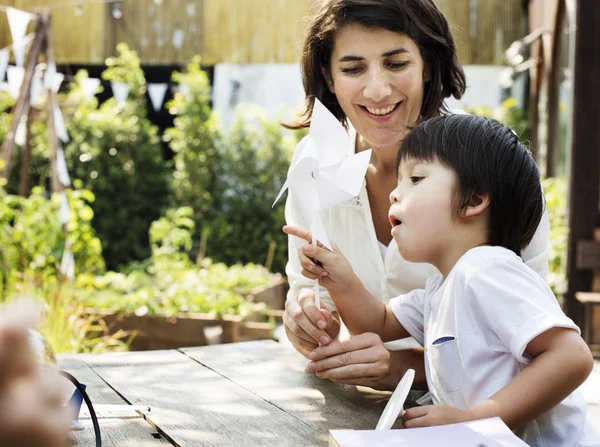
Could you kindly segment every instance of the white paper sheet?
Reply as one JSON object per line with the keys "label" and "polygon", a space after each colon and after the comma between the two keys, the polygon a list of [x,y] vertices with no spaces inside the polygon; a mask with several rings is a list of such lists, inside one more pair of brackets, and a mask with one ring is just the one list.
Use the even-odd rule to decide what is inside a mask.
{"label": "white paper sheet", "polygon": [[330,434],[340,447],[359,447],[368,446],[372,447],[401,446],[437,447],[442,446],[447,447],[478,447],[482,446],[489,447],[528,447],[525,443],[512,433],[499,417],[458,424],[411,429],[383,430],[331,430]]}

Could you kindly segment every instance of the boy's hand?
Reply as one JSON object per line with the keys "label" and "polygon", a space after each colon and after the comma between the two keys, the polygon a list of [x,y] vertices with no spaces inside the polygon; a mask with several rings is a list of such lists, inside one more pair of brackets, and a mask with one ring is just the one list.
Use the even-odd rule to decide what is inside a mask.
{"label": "boy's hand", "polygon": [[346,259],[339,251],[337,247],[332,242],[333,251],[329,250],[319,243],[316,247],[312,245],[312,235],[308,230],[301,228],[285,225],[282,230],[287,234],[298,237],[309,242],[298,249],[298,255],[300,263],[302,267],[302,274],[309,279],[318,280],[320,285],[332,292],[340,294],[349,289],[356,276],[352,268]]}
{"label": "boy's hand", "polygon": [[431,405],[411,408],[406,411],[402,419],[404,428],[415,428],[450,424],[464,422],[471,420],[467,412],[448,405],[439,404],[441,405]]}

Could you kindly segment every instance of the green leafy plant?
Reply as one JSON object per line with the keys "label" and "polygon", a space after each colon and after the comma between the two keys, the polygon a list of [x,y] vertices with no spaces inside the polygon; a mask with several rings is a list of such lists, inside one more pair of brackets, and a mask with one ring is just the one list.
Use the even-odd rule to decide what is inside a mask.
{"label": "green leafy plant", "polygon": [[551,250],[549,256],[549,272],[548,281],[553,291],[560,300],[567,289],[566,266],[566,255],[568,236],[568,229],[566,223],[567,185],[565,178],[560,177],[544,179],[543,184],[545,194],[547,211],[549,215],[550,225]]}
{"label": "green leafy plant", "polygon": [[169,165],[163,158],[158,130],[147,118],[145,100],[145,83],[138,56],[125,45],[121,43],[118,47],[119,57],[107,59],[108,68],[103,74],[103,79],[126,83],[130,88],[129,98],[121,105],[113,97],[98,107],[95,97],[88,101],[83,98],[81,83],[86,76],[85,72],[78,73],[65,102],[77,104],[68,126],[72,141],[64,148],[71,177],[81,180],[83,187],[90,190],[95,195],[93,224],[102,243],[106,264],[113,269],[132,260],[146,259],[150,253],[147,235],[151,223],[159,217],[168,199],[170,171]]}
{"label": "green leafy plant", "polygon": [[277,276],[270,273],[263,267],[251,264],[228,267],[221,263],[214,263],[206,257],[199,267],[189,259],[186,252],[190,249],[194,226],[190,207],[169,210],[164,217],[153,223],[150,232],[152,244],[152,258],[147,263],[136,263],[128,269],[127,273],[109,272],[103,276],[79,275],[77,286],[84,291],[82,298],[85,305],[91,307],[112,309],[121,312],[143,315],[164,315],[168,316],[182,312],[204,313],[216,316],[231,315],[244,315],[263,309],[263,305],[248,302],[244,297],[256,287],[272,282]]}
{"label": "green leafy plant", "polygon": [[212,218],[213,196],[216,179],[215,169],[221,162],[217,147],[220,142],[220,137],[210,104],[211,98],[210,84],[206,73],[201,69],[199,57],[195,57],[187,67],[186,72],[175,72],[171,78],[181,89],[167,105],[170,113],[176,116],[174,120],[174,127],[166,130],[164,137],[174,153],[173,192],[175,205],[179,207],[188,206],[193,210],[195,225],[198,232],[193,237],[197,246],[199,242],[199,235],[207,222]]}
{"label": "green leafy plant", "polygon": [[[40,187],[35,187],[30,197],[11,195],[0,189],[0,297],[6,298],[20,282],[31,281],[39,285],[59,275],[59,267],[65,246],[65,235],[63,227],[59,220],[60,196],[55,194],[51,199],[46,198],[45,191]],[[66,190],[71,210],[68,236],[76,266],[75,274],[85,271],[98,274],[104,271],[104,262],[101,255],[101,245],[90,223],[93,215],[90,205],[94,198],[88,190],[76,191]]]}
{"label": "green leafy plant", "polygon": [[218,167],[218,181],[215,193],[215,211],[209,227],[207,255],[215,260],[231,264],[238,262],[264,263],[271,243],[276,243],[272,271],[283,272],[287,261],[287,238],[281,229],[285,222],[283,205],[272,207],[273,201],[285,181],[295,142],[293,135],[284,136],[279,125],[257,116],[257,124],[252,124],[239,119],[225,140],[222,149],[222,162]]}
{"label": "green leafy plant", "polygon": [[515,131],[521,141],[525,144],[529,144],[529,132],[530,128],[526,113],[526,111],[519,107],[517,100],[514,98],[507,98],[499,107],[493,108],[486,106],[480,106],[466,107],[464,111],[475,115],[493,118],[509,127]]}

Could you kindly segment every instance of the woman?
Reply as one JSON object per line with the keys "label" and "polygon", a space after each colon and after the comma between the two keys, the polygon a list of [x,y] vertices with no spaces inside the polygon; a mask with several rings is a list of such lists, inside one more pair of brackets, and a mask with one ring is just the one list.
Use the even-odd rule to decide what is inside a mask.
{"label": "woman", "polygon": [[[322,219],[329,236],[337,245],[371,293],[384,301],[422,286],[435,269],[428,264],[412,264],[403,260],[396,249],[388,247],[392,239],[388,217],[389,195],[396,186],[395,157],[401,142],[411,127],[420,121],[449,112],[444,103],[446,97],[460,98],[466,87],[464,74],[447,21],[431,0],[326,0],[311,20],[305,41],[301,66],[306,97],[306,108],[295,129],[309,126],[315,96],[349,129],[352,142],[351,154],[371,147],[373,154],[362,189],[357,199],[333,207],[322,212]],[[311,272],[300,267],[297,250],[304,243],[300,238],[289,236],[289,261],[286,270],[290,284],[284,321],[287,336],[297,350],[311,359],[308,368],[319,376],[336,381],[385,389],[393,388],[409,366],[417,371],[416,385],[424,386],[425,381],[422,350],[389,351],[376,334],[358,334],[339,339],[340,323],[336,313],[316,308],[312,289]],[[549,222],[546,214],[530,245],[522,254],[523,260],[542,276],[546,276],[549,247]],[[289,225],[305,226],[296,204],[289,197],[286,206],[286,220]],[[334,309],[326,291],[322,289],[321,300]],[[317,353],[311,353],[319,344],[324,345]]]}

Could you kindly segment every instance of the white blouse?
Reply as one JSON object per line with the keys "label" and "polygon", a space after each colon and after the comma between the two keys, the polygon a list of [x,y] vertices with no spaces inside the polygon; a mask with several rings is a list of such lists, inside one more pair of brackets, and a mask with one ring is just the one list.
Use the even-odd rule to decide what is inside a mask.
{"label": "white blouse", "polygon": [[[365,179],[358,197],[321,211],[321,217],[328,236],[337,246],[371,294],[385,302],[396,296],[424,287],[427,279],[439,271],[431,265],[424,263],[412,263],[405,261],[401,256],[392,238],[384,257],[374,228]],[[546,211],[530,244],[522,253],[522,259],[545,280],[548,271],[548,256],[550,249],[550,226]],[[313,282],[302,275],[297,250],[306,242],[296,237],[288,236],[289,259],[286,268],[286,272],[290,286],[287,299],[296,299],[301,289],[306,288],[312,289]],[[292,194],[288,194],[285,210],[286,221],[288,225],[307,227]],[[327,304],[333,312],[335,307],[326,289],[321,288],[321,301]],[[355,154],[356,131],[349,127],[350,141],[349,154]]]}

